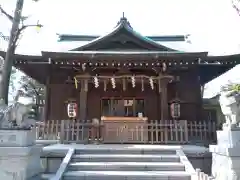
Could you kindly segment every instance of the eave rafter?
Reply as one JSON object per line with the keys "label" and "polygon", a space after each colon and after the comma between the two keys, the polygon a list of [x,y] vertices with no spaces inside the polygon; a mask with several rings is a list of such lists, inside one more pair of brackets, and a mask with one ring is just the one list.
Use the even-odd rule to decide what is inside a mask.
{"label": "eave rafter", "polygon": [[147,58],[143,59],[139,58],[132,59],[128,58],[116,58],[112,57],[111,59],[105,58],[104,59],[94,58],[90,59],[86,58],[68,58],[70,59],[57,58],[51,59],[53,58],[48,58],[48,61],[33,61],[20,59],[16,59],[15,61],[15,65],[22,64],[36,65],[45,64],[45,65],[49,64],[59,66],[74,66],[79,67],[85,65],[83,66],[100,67],[132,67],[136,66],[143,67],[157,67],[162,66],[163,63],[167,65],[168,66],[174,66],[205,65],[232,65],[239,64],[238,60],[221,59],[195,58],[186,58],[186,59],[178,57],[179,58],[171,58],[167,57],[163,58]]}

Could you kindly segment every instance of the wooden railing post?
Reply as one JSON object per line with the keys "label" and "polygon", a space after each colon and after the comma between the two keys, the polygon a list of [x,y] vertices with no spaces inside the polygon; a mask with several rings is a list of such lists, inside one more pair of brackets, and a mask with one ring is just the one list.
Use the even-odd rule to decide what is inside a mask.
{"label": "wooden railing post", "polygon": [[188,121],[186,120],[184,120],[184,126],[185,136],[184,140],[185,138],[185,140],[187,144],[189,140],[188,137],[189,139],[188,135],[189,137],[188,132]]}
{"label": "wooden railing post", "polygon": [[36,124],[35,127],[35,131],[36,135],[34,136],[36,136],[36,140],[40,139],[39,138],[39,134],[40,132],[38,124]]}
{"label": "wooden railing post", "polygon": [[63,143],[64,142],[65,130],[65,121],[63,120],[61,120],[60,133],[60,143]]}
{"label": "wooden railing post", "polygon": [[200,170],[202,169],[196,169],[197,180],[211,180],[215,179],[211,176],[208,176],[208,174],[205,174],[205,173]]}
{"label": "wooden railing post", "polygon": [[89,142],[89,138],[91,137],[89,137],[91,133],[90,130],[91,132],[91,128],[92,124],[90,120],[86,120],[85,122],[84,120],[83,129],[83,139],[84,143],[88,143]]}
{"label": "wooden railing post", "polygon": [[197,180],[201,180],[200,177],[201,170],[200,169],[196,169],[197,179]]}

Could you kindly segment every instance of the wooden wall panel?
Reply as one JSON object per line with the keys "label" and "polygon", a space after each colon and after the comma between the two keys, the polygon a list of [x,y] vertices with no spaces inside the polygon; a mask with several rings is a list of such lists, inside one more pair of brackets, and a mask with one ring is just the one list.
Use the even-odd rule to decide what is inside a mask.
{"label": "wooden wall panel", "polygon": [[72,97],[76,98],[77,102],[79,102],[79,95],[78,90],[76,90],[72,84],[51,84],[50,87],[51,95],[49,104],[51,111],[50,110],[48,119],[52,120],[57,119],[59,120],[64,119],[68,119],[66,105],[65,101],[66,102],[68,98]]}
{"label": "wooden wall panel", "polygon": [[200,83],[198,77],[198,73],[196,69],[191,69],[186,71],[176,72],[176,74],[180,77],[180,81],[175,84],[175,85],[176,86],[171,88],[175,89],[175,93],[170,93],[174,96],[173,97],[169,97],[169,99],[174,98],[177,90],[178,94],[178,98],[183,102],[181,106],[181,119],[192,120],[192,121],[201,119],[201,113],[202,105]]}

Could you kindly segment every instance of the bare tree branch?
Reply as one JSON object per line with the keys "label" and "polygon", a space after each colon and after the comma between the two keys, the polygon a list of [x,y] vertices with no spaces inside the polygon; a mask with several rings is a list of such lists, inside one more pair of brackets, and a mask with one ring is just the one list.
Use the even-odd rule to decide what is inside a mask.
{"label": "bare tree branch", "polygon": [[[37,23],[37,25],[24,25],[24,21],[29,17],[24,17],[22,16],[22,12],[24,1],[25,0],[16,0],[16,5],[14,13],[12,16],[5,11],[0,4],[0,13],[4,14],[12,23],[12,27],[10,33],[9,41],[4,63],[2,74],[2,79],[0,87],[0,99],[3,99],[3,103],[7,105],[8,104],[8,100],[9,84],[12,68],[14,60],[15,59],[11,57],[15,54],[16,46],[16,44],[20,36],[22,31],[23,31],[28,27],[32,26],[39,27],[43,27]],[[38,0],[33,0],[36,1]]]}
{"label": "bare tree branch", "polygon": [[40,28],[44,26],[40,24],[34,24],[32,25],[24,25],[20,28],[19,29],[19,30],[21,34],[23,30],[24,31],[26,28],[31,27],[39,27]]}
{"label": "bare tree branch", "polygon": [[[0,6],[0,12],[6,16],[12,23],[13,21],[13,16],[8,13],[3,9],[1,5]],[[30,17],[31,16],[21,16],[20,18],[20,22],[23,27],[23,25],[25,23],[22,23]]]}
{"label": "bare tree branch", "polygon": [[[29,25],[25,25],[22,23],[30,17],[28,16],[24,16],[20,17],[21,28],[19,28],[15,35],[14,39],[13,43],[14,42],[13,44],[16,44],[17,42],[18,41],[20,36],[25,29],[29,27],[39,27],[39,28],[43,27],[42,25],[37,23],[38,24]],[[1,5],[0,6],[0,12],[6,16],[12,23],[13,21],[13,16],[8,13],[3,9]],[[0,32],[0,37],[4,39],[5,40],[9,40],[9,37],[5,36]],[[17,46],[17,44],[15,48],[14,46],[14,50]],[[36,1],[37,3],[37,0]]]}
{"label": "bare tree branch", "polygon": [[1,38],[6,41],[9,41],[9,36],[5,36],[1,31],[0,33],[0,38]]}
{"label": "bare tree branch", "polygon": [[[20,37],[24,30],[29,27],[37,27],[41,28],[44,26],[40,24],[34,24],[32,25],[22,25],[22,27],[17,31],[13,42],[16,44],[16,48],[15,46],[16,49],[17,45],[16,43],[18,43],[16,42],[20,40]],[[6,41],[9,41],[9,36],[4,36],[2,32],[0,32],[0,38],[1,38]]]}
{"label": "bare tree branch", "polygon": [[[240,10],[236,3],[240,3],[238,0],[238,2],[234,2],[234,0],[232,0],[232,5],[233,7],[237,12],[240,17]],[[235,1],[236,1],[237,0],[235,0]]]}
{"label": "bare tree branch", "polygon": [[29,28],[30,27],[39,27],[40,28],[44,26],[40,24],[34,24],[32,25],[24,25],[20,28],[18,30],[14,39],[14,42],[16,46],[15,45],[15,49],[18,45],[18,43],[17,43],[21,38],[20,37],[25,29]]}
{"label": "bare tree branch", "polygon": [[13,21],[13,16],[8,13],[3,9],[1,5],[0,6],[0,12],[6,16],[12,23]]}

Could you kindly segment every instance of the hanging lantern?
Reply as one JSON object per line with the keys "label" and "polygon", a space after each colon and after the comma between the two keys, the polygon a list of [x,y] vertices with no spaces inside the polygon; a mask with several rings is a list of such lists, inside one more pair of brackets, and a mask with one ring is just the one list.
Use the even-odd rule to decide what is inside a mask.
{"label": "hanging lantern", "polygon": [[71,103],[68,103],[67,108],[67,113],[69,118],[75,118],[77,115],[77,103],[73,102],[69,102]]}
{"label": "hanging lantern", "polygon": [[97,76],[94,77],[94,82],[95,88],[98,88],[99,86],[99,81]]}
{"label": "hanging lantern", "polygon": [[114,89],[116,88],[115,78],[112,77],[111,80],[113,90]]}
{"label": "hanging lantern", "polygon": [[135,82],[135,77],[133,75],[131,78],[132,84],[133,89],[136,85]]}
{"label": "hanging lantern", "polygon": [[176,102],[172,102],[174,103],[171,103],[170,107],[171,111],[171,114],[172,118],[176,119],[180,117],[181,114],[179,113],[181,112],[180,109],[180,103]]}

